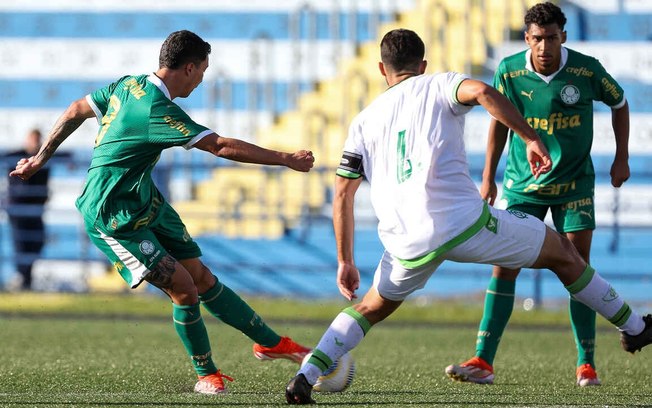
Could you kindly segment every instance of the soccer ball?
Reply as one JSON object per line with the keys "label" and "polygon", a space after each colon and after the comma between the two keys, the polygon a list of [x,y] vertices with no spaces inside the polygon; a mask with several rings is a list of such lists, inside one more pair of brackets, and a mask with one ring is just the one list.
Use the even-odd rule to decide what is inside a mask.
{"label": "soccer ball", "polygon": [[[355,372],[355,363],[352,357],[349,353],[346,353],[336,361],[333,364],[323,375],[318,378],[317,382],[313,385],[313,390],[319,392],[341,392],[350,386],[353,380]],[[302,366],[306,364],[312,353],[308,353],[304,358],[302,362]]]}

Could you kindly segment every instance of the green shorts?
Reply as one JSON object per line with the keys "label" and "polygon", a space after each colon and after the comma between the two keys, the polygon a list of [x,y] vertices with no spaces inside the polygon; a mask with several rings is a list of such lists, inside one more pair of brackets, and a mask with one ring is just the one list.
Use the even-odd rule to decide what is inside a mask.
{"label": "green shorts", "polygon": [[106,255],[123,278],[131,288],[137,287],[157,263],[167,254],[178,260],[194,258],[201,256],[200,248],[188,233],[186,228],[177,213],[168,203],[164,203],[155,222],[132,231],[124,231],[108,233],[97,228],[95,220],[85,220],[86,230],[92,242]]}
{"label": "green shorts", "polygon": [[535,204],[511,198],[507,200],[507,210],[518,210],[534,216],[541,220],[545,219],[548,209],[550,209],[553,222],[556,230],[561,233],[565,233],[586,230],[594,230],[596,225],[595,220],[594,196],[574,200],[568,203],[551,205],[541,204]]}

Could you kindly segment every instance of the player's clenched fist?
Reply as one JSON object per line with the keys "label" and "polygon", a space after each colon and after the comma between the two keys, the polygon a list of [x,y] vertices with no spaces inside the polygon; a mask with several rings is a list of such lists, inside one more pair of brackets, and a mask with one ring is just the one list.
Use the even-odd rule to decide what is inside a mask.
{"label": "player's clenched fist", "polygon": [[15,170],[11,171],[9,175],[18,177],[23,180],[27,180],[43,166],[38,164],[34,156],[28,158],[23,158],[18,161]]}
{"label": "player's clenched fist", "polygon": [[288,167],[294,170],[304,172],[308,172],[314,165],[315,159],[312,152],[307,150],[300,150],[291,154],[289,160]]}

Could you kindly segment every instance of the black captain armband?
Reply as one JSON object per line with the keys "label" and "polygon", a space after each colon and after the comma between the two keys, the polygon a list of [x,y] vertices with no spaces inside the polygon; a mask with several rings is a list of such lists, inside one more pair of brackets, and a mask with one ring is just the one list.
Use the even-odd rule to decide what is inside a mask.
{"label": "black captain armband", "polygon": [[362,176],[364,173],[362,162],[362,155],[350,152],[345,151],[342,156],[341,160],[336,172],[337,175],[347,178],[356,179]]}

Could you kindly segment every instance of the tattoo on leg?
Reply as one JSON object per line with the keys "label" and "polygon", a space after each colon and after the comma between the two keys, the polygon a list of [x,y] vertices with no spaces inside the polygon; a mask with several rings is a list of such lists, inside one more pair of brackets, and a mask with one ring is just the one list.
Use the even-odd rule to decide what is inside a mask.
{"label": "tattoo on leg", "polygon": [[145,280],[157,287],[161,289],[170,289],[172,285],[172,276],[175,271],[175,264],[176,260],[170,255],[165,255],[159,262],[150,272],[146,277]]}

